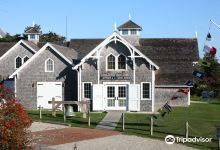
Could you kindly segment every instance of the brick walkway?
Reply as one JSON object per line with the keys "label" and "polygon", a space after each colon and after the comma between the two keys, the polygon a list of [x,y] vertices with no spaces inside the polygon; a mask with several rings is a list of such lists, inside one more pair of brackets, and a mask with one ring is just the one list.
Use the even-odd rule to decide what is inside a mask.
{"label": "brick walkway", "polygon": [[72,128],[55,129],[51,130],[34,132],[31,133],[34,140],[33,139],[34,145],[33,143],[34,147],[38,145],[44,145],[48,146],[62,144],[80,141],[89,139],[93,139],[97,138],[110,136],[114,135],[118,135],[121,133],[114,131],[109,131],[93,129],[81,128],[72,127]]}

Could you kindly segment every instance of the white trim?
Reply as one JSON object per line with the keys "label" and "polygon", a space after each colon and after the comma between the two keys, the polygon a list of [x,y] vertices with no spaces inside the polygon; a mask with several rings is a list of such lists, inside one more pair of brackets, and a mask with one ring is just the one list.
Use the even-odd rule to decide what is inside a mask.
{"label": "white trim", "polygon": [[80,102],[82,99],[82,86],[81,73],[81,66],[79,69],[79,81],[80,79],[79,83],[79,87],[80,91],[79,100]]}
{"label": "white trim", "polygon": [[[89,100],[92,100],[92,82],[82,82],[82,97],[85,101],[85,99]],[[90,99],[86,98],[85,97],[84,92],[84,88],[85,90],[84,85],[85,83],[90,84],[91,84],[91,98]]]}
{"label": "white trim", "polygon": [[[118,41],[125,45],[127,47],[131,54],[135,52],[134,51],[148,62],[154,66],[155,66],[156,69],[158,69],[160,68],[147,57],[136,48],[133,46],[128,42],[121,36],[116,32],[112,32],[114,33],[112,34],[108,37],[96,47],[91,51],[82,59],[80,63],[73,67],[73,70],[75,70],[84,63],[86,59],[88,59],[93,55],[94,55],[96,51],[101,50],[102,50],[103,47],[109,43],[113,41]],[[133,55],[132,57],[134,57]]]}
{"label": "white trim", "polygon": [[19,45],[22,43],[35,53],[36,53],[36,50],[35,50],[27,44],[24,40],[21,40],[18,42],[5,53],[0,57],[0,61],[1,60],[5,57],[7,56],[5,55],[7,55]]}
{"label": "white trim", "polygon": [[[23,61],[22,56],[21,58],[19,54],[18,56],[14,58],[14,69],[17,69],[21,67],[23,63]],[[17,66],[16,68],[17,64],[16,60],[19,56],[21,60],[21,66],[17,68]]]}
{"label": "white trim", "polygon": [[54,51],[59,55],[70,64],[72,65],[72,62],[63,55],[49,43],[46,44],[34,55],[27,61],[28,62],[23,65],[18,69],[11,75],[10,76],[9,78],[13,78],[15,74],[16,75],[21,70],[25,67],[37,57],[45,50],[46,50],[46,49],[48,46],[52,48],[53,52]]}
{"label": "white trim", "polygon": [[174,87],[175,89],[175,87],[179,88],[183,87],[181,88],[187,88],[192,87],[194,86],[181,85],[155,85],[155,88],[158,88],[163,87],[161,88],[170,87]]}
{"label": "white trim", "polygon": [[[45,61],[45,72],[54,72],[55,64],[53,59],[49,58],[48,57]],[[50,70],[48,70],[47,65],[47,63],[50,59],[52,62],[52,71]]]}
{"label": "white trim", "polygon": [[[152,85],[151,84],[153,83],[149,82],[141,82],[141,91],[140,89],[141,95],[141,100],[151,100],[152,96]],[[143,84],[145,83],[149,83],[149,98],[143,98],[143,92],[142,94],[143,88]]]}
{"label": "white trim", "polygon": [[17,82],[17,76],[15,76],[14,81],[14,86],[15,90],[14,88],[15,99],[16,97],[17,93],[16,95],[17,91],[17,84],[16,86]]}
{"label": "white trim", "polygon": [[[106,58],[106,71],[115,71],[116,69],[116,57],[118,57],[113,54],[111,53],[107,55]],[[108,69],[108,58],[110,55],[114,56],[115,60],[115,69]]]}
{"label": "white trim", "polygon": [[151,84],[152,90],[151,89],[152,92],[152,112],[154,112],[155,106],[155,70],[152,70],[152,86]]}
{"label": "white trim", "polygon": [[189,87],[188,98],[188,106],[189,106],[191,102],[190,89]]}

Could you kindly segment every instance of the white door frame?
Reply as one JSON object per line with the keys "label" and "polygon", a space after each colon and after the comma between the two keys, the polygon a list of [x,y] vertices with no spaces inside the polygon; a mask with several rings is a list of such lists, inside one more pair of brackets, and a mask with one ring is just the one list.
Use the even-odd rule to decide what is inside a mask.
{"label": "white door frame", "polygon": [[[103,82],[104,87],[103,90],[103,94],[104,92],[103,97],[104,97],[103,100],[103,104],[104,110],[125,110],[127,109],[128,99],[128,88],[130,87],[128,87],[130,84],[130,82]],[[126,86],[126,106],[124,107],[119,107],[118,104],[118,100],[119,99],[115,100],[115,107],[108,107],[107,104],[107,87],[109,86],[113,86],[115,87],[115,91],[114,91],[116,95],[114,96],[118,97],[118,86],[122,85],[120,86]]]}

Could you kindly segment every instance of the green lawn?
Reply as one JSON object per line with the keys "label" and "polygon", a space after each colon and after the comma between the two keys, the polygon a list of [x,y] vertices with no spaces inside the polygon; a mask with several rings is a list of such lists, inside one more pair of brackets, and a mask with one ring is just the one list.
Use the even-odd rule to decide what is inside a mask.
{"label": "green lawn", "polygon": [[[187,143],[187,145],[201,149],[217,149],[218,143],[216,136],[216,126],[220,126],[220,103],[202,104],[198,104],[194,103],[187,107],[180,107],[172,108],[172,112],[168,115],[163,118],[158,115],[158,119],[154,121],[154,134],[151,138],[157,138],[163,140],[165,136],[170,134],[175,135],[181,137],[185,137],[185,122],[188,121],[191,128],[189,128],[189,137],[204,137],[213,138],[211,143]],[[150,137],[150,118],[149,120],[150,115],[143,114],[125,113],[125,130],[124,134],[128,134],[146,137]],[[121,124],[120,122],[115,130],[121,131]]]}
{"label": "green lawn", "polygon": [[[39,118],[39,111],[37,110],[26,110],[29,115],[33,120],[34,121],[47,122],[60,123],[64,123],[63,119],[63,115],[62,111],[57,112],[57,117],[53,117],[51,114],[51,111],[42,111],[42,119]],[[65,125],[66,124],[77,127],[84,127],[88,128],[88,118],[84,119],[82,116],[83,114],[79,112],[75,112],[76,116],[72,117],[68,117],[67,116]],[[106,114],[107,113],[90,113],[91,123],[91,128],[95,128],[98,123],[103,119]]]}

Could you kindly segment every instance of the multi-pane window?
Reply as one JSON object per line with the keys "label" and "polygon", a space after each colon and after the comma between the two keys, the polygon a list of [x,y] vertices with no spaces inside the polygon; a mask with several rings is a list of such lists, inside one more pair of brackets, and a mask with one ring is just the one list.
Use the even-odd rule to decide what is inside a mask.
{"label": "multi-pane window", "polygon": [[29,56],[28,58],[27,56],[23,58],[23,59],[24,64],[29,58]]}
{"label": "multi-pane window", "polygon": [[126,96],[126,87],[124,86],[119,86],[118,89],[118,97],[121,98],[125,98]]}
{"label": "multi-pane window", "polygon": [[45,71],[48,72],[53,72],[54,70],[54,61],[51,59],[47,59],[46,61],[45,68],[46,66]]}
{"label": "multi-pane window", "polygon": [[107,59],[107,69],[115,69],[115,56],[111,55],[109,55]]}
{"label": "multi-pane window", "polygon": [[35,35],[34,34],[30,34],[30,39],[35,39]]}
{"label": "multi-pane window", "polygon": [[128,30],[122,30],[122,35],[128,35]]}
{"label": "multi-pane window", "polygon": [[142,83],[142,98],[145,99],[150,99],[150,83]]}
{"label": "multi-pane window", "polygon": [[22,58],[21,57],[17,57],[15,61],[17,62],[15,62],[16,64],[15,65],[16,69],[20,67],[22,64]]}
{"label": "multi-pane window", "polygon": [[120,55],[118,58],[118,69],[126,69],[126,57],[124,55]]}
{"label": "multi-pane window", "polygon": [[84,83],[83,87],[84,89],[84,98],[91,99],[91,91],[92,93],[91,89],[92,87],[91,83]]}
{"label": "multi-pane window", "polygon": [[131,35],[137,35],[137,30],[132,29],[130,32],[131,32]]}
{"label": "multi-pane window", "polygon": [[108,98],[112,98],[113,97],[114,99],[115,95],[115,87],[113,86],[108,86],[107,89],[107,96]]}

